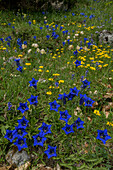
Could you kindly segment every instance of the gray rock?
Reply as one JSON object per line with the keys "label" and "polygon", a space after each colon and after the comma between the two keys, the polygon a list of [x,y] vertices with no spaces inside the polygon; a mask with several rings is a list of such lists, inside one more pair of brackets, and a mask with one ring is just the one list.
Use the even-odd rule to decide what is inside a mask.
{"label": "gray rock", "polygon": [[109,32],[111,31],[104,30],[100,32],[99,35],[99,42],[102,43],[103,43],[107,44],[108,42],[108,44],[113,45],[113,33]]}
{"label": "gray rock", "polygon": [[16,150],[15,154],[13,150],[11,150],[7,153],[6,158],[7,162],[11,165],[16,165],[18,167],[24,164],[26,163],[24,162],[27,162],[30,158],[30,157],[27,153],[26,151],[22,150],[21,152],[17,151]]}

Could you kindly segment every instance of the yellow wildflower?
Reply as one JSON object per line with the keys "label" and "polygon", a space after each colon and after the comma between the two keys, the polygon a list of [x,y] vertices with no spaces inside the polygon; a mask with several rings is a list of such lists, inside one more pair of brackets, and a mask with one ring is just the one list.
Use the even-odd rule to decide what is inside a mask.
{"label": "yellow wildflower", "polygon": [[108,65],[109,64],[105,64],[104,66],[103,64],[103,67],[107,67]]}
{"label": "yellow wildflower", "polygon": [[53,78],[50,78],[47,80],[52,81],[53,81]]}
{"label": "yellow wildflower", "polygon": [[26,70],[25,66],[23,69]]}
{"label": "yellow wildflower", "polygon": [[91,70],[96,70],[96,68],[94,67],[90,67]]}
{"label": "yellow wildflower", "polygon": [[64,80],[59,80],[59,84],[62,83],[64,83]]}
{"label": "yellow wildflower", "polygon": [[43,66],[39,66],[39,68],[43,68]]}
{"label": "yellow wildflower", "polygon": [[46,72],[49,72],[49,70],[46,70]]}
{"label": "yellow wildflower", "polygon": [[22,57],[24,55],[20,54],[19,53],[18,57]]}
{"label": "yellow wildflower", "polygon": [[67,62],[68,65],[70,62]]}
{"label": "yellow wildflower", "polygon": [[49,91],[45,94],[51,95],[52,93],[53,92]]}
{"label": "yellow wildflower", "polygon": [[94,113],[99,116],[101,115],[99,112],[99,110],[94,110]]}
{"label": "yellow wildflower", "polygon": [[3,66],[2,68],[1,66],[1,70],[4,70]]}
{"label": "yellow wildflower", "polygon": [[62,55],[57,56],[60,58],[61,56]]}
{"label": "yellow wildflower", "polygon": [[43,70],[39,69],[38,72],[43,72]]}
{"label": "yellow wildflower", "polygon": [[32,64],[30,63],[25,63],[26,66],[27,64],[27,66]]}
{"label": "yellow wildflower", "polygon": [[60,76],[60,74],[56,74],[58,73],[54,74],[52,75],[54,76]]}

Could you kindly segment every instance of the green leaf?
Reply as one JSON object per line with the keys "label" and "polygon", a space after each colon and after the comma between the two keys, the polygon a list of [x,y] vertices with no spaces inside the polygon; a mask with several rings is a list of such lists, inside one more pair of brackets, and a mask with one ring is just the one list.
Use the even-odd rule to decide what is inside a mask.
{"label": "green leaf", "polygon": [[0,121],[3,122],[5,121],[5,118],[2,116],[0,116]]}
{"label": "green leaf", "polygon": [[[69,168],[71,170],[73,170],[73,166],[69,165],[71,164],[60,163],[60,166],[63,166]],[[76,166],[75,169],[76,170]]]}

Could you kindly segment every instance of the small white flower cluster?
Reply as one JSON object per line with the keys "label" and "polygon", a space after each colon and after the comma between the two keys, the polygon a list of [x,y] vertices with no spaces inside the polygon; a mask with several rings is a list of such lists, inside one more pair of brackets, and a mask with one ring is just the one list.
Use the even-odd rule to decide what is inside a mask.
{"label": "small white flower cluster", "polygon": [[45,50],[43,49],[39,50],[41,49],[37,48],[37,52],[40,52],[42,54],[46,54]]}
{"label": "small white flower cluster", "polygon": [[32,47],[33,47],[37,48],[38,46],[38,44],[34,43],[33,42]]}

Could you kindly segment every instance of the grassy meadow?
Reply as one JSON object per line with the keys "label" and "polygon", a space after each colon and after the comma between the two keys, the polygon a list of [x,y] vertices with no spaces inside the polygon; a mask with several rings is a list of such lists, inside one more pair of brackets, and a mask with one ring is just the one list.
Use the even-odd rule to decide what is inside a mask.
{"label": "grassy meadow", "polygon": [[5,158],[9,150],[25,150],[30,156],[30,160],[31,166],[27,169],[37,169],[40,164],[50,167],[54,169],[59,165],[60,169],[83,170],[112,170],[113,168],[113,45],[100,43],[98,39],[98,32],[104,30],[113,31],[113,12],[112,14],[113,5],[113,1],[104,1],[90,0],[86,6],[82,3],[78,3],[70,10],[62,12],[51,12],[46,11],[35,13],[31,12],[24,13],[19,11],[15,13],[11,11],[0,11],[0,167],[9,165]]}

